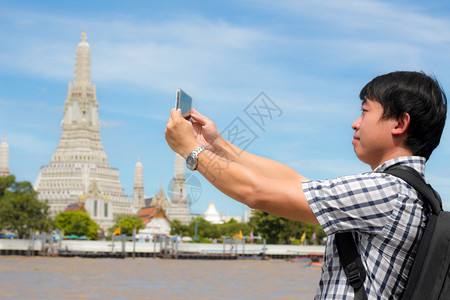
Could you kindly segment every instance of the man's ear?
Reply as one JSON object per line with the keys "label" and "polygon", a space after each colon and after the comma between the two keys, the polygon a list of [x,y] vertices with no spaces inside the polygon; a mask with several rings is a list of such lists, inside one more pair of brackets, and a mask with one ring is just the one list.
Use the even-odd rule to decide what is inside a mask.
{"label": "man's ear", "polygon": [[409,114],[405,112],[397,119],[397,123],[395,127],[392,130],[392,134],[395,135],[400,135],[406,133],[409,127],[411,119]]}

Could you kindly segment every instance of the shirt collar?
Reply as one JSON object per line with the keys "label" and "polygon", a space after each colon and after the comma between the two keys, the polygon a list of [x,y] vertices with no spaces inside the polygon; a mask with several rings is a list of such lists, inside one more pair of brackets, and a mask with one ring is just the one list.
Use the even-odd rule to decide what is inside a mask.
{"label": "shirt collar", "polygon": [[418,156],[403,156],[401,157],[397,157],[393,159],[387,161],[382,164],[376,168],[373,172],[375,172],[379,173],[383,172],[389,167],[395,165],[405,165],[413,168],[420,173],[423,178],[425,175],[425,166],[426,160],[424,157]]}

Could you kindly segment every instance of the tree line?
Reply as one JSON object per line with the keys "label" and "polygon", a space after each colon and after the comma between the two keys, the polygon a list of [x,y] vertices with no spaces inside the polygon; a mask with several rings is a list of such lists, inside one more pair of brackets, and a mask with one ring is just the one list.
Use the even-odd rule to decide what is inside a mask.
{"label": "tree line", "polygon": [[[237,233],[241,232],[243,236],[249,237],[252,236],[259,236],[269,244],[303,244],[308,245],[325,243],[323,240],[326,235],[320,225],[301,222],[276,216],[260,211],[255,211],[253,215],[248,223],[240,223],[233,219],[226,223],[222,224],[213,224],[200,217],[195,218],[187,225],[183,225],[180,221],[176,220],[171,222],[172,227],[171,234],[173,235],[196,237],[199,242],[207,242],[211,239],[220,239],[224,237],[234,238]],[[194,233],[197,226],[197,237]]]}
{"label": "tree line", "polygon": [[[49,232],[56,229],[63,231],[66,236],[70,235],[85,236],[92,240],[98,239],[100,227],[90,217],[86,212],[74,211],[59,213],[54,219],[50,217],[49,206],[46,201],[42,202],[37,199],[37,194],[30,182],[16,182],[14,174],[9,176],[0,178],[0,232],[4,230],[16,233],[20,238],[29,234],[30,230],[34,232]],[[238,233],[244,236],[259,236],[270,244],[321,244],[326,236],[320,225],[310,224],[283,218],[256,210],[248,223],[240,223],[233,219],[223,224],[213,224],[200,217],[194,218],[189,224],[185,225],[178,220],[172,220],[170,235],[188,236],[200,242],[208,242],[212,239],[220,239],[224,237],[235,237]],[[134,215],[115,216],[113,227],[107,229],[110,233],[117,232],[120,227],[120,234],[132,235],[134,229],[138,230],[146,227],[140,218]]]}

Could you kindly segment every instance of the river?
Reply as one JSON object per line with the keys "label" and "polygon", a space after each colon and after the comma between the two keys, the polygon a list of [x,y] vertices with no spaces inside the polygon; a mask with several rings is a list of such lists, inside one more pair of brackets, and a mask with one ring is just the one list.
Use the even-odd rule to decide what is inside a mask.
{"label": "river", "polygon": [[309,266],[304,263],[282,260],[179,260],[144,258],[105,259],[46,257],[0,256],[0,294],[2,299],[194,299],[313,299],[320,278],[320,267]]}

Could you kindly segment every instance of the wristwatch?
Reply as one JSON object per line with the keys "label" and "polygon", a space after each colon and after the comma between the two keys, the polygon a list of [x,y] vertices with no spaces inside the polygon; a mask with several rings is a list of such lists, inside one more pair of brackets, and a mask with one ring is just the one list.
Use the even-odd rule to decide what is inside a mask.
{"label": "wristwatch", "polygon": [[187,168],[193,171],[195,171],[197,168],[198,162],[197,158],[199,154],[200,153],[204,150],[207,149],[204,145],[198,147],[193,151],[186,157],[186,164]]}

